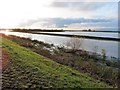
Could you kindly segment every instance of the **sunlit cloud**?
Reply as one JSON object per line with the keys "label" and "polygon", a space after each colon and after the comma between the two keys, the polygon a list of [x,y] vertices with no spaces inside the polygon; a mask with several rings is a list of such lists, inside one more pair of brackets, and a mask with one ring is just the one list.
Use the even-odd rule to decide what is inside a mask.
{"label": "sunlit cloud", "polygon": [[94,19],[78,18],[41,18],[34,20],[30,20],[26,22],[19,24],[20,27],[29,27],[34,28],[32,27],[47,28],[57,28],[72,29],[82,29],[80,30],[85,29],[96,29],[94,30],[101,29],[108,30],[108,29],[112,30],[113,28],[117,27],[117,20],[111,19]]}
{"label": "sunlit cloud", "polygon": [[[116,2],[54,2],[49,6],[59,9],[66,10],[66,13],[69,12],[67,13],[72,12],[70,13],[75,15],[74,16],[84,17],[88,18],[99,17],[101,16],[101,18],[117,18],[118,8],[118,3]],[[74,14],[73,12],[74,10]]]}

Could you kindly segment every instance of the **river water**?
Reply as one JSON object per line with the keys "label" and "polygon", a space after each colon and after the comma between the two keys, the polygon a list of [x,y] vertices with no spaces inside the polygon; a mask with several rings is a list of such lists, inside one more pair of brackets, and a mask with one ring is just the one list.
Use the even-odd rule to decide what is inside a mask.
{"label": "river water", "polygon": [[[120,42],[116,41],[99,40],[92,39],[83,39],[82,42],[81,48],[87,51],[93,52],[95,51],[100,54],[102,53],[102,49],[105,49],[106,53],[106,56],[111,57],[113,57],[120,58],[119,55],[118,50],[119,50],[118,46]],[[70,37],[56,36],[49,35],[37,34],[24,33],[18,32],[7,32],[6,34],[18,36],[32,39],[33,40],[43,41],[43,42],[56,45],[59,46],[65,46],[67,42],[68,42],[72,39]],[[118,33],[114,33],[102,32],[48,32],[50,33],[65,34],[80,35],[95,36],[106,37],[119,38],[118,35]]]}

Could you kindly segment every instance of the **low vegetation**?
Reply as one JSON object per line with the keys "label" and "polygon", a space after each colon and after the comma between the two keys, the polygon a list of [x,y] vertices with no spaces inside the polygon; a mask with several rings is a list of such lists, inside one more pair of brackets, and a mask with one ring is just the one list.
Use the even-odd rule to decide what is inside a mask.
{"label": "low vegetation", "polygon": [[95,54],[91,55],[90,56],[88,52],[79,50],[74,52],[70,50],[66,49],[63,47],[54,47],[54,45],[47,44],[36,40],[31,40],[27,38],[22,38],[14,36],[5,37],[19,44],[20,45],[30,49],[31,50],[37,53],[53,60],[59,63],[73,68],[81,72],[86,73],[90,76],[99,80],[104,81],[104,82],[114,86],[114,87],[118,87],[119,85],[120,78],[119,74],[120,70],[119,65],[120,67],[120,63],[119,61],[109,60],[111,61],[105,60],[104,59],[104,52],[102,58],[100,58]]}
{"label": "low vegetation", "polygon": [[[3,89],[7,88],[11,89],[9,88],[109,88],[112,87],[107,84],[93,78],[92,78],[86,74],[81,73],[75,70],[61,64],[59,64],[50,59],[44,57],[24,47],[20,46],[14,42],[10,40],[3,38],[3,42],[2,47],[7,51],[8,51],[10,58],[7,67],[3,72],[3,78],[2,76],[3,82]],[[26,42],[19,41],[27,45],[29,45],[24,43]],[[17,38],[13,40],[16,40],[17,42]]]}

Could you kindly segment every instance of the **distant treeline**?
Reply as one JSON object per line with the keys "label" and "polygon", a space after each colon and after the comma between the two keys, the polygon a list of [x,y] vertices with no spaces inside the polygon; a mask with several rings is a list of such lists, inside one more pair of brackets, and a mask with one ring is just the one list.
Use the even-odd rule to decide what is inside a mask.
{"label": "distant treeline", "polygon": [[29,33],[34,32],[63,32],[63,29],[60,30],[56,29],[11,29],[12,31],[17,32],[25,32]]}
{"label": "distant treeline", "polygon": [[[70,30],[56,29],[24,29],[17,28],[13,29],[8,29],[15,32],[26,32],[30,33],[37,32],[63,32],[67,31],[72,32],[107,32],[116,33],[120,33],[120,30],[116,31],[110,31],[98,30],[94,30],[90,29],[86,30]],[[4,28],[0,28],[0,30],[9,30],[5,28]]]}
{"label": "distant treeline", "polygon": [[107,32],[116,33],[120,33],[120,31],[108,31],[98,30],[94,30],[88,29],[90,30],[64,30],[67,31],[72,32],[70,31],[74,32],[72,31],[77,32],[81,32],[79,31],[84,32]]}

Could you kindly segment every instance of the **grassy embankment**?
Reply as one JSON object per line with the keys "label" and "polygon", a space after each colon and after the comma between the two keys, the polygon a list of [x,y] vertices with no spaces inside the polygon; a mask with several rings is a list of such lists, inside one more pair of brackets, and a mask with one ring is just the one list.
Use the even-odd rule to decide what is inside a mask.
{"label": "grassy embankment", "polygon": [[7,36],[8,39],[13,41],[14,42],[18,43],[19,45],[27,48],[34,52],[38,53],[38,54],[48,58],[54,61],[63,65],[68,66],[75,69],[80,72],[85,73],[86,73],[92,77],[98,79],[96,80],[105,81],[103,82],[110,84],[108,85],[113,85],[114,87],[118,87],[119,76],[118,72],[119,72],[117,68],[119,68],[118,65],[119,67],[118,61],[111,59],[110,61],[103,59],[102,55],[101,58],[99,57],[95,54],[91,55],[85,51],[81,51],[74,52],[68,49],[66,49],[63,47],[57,47],[52,44],[48,44],[40,41],[34,40],[32,40],[28,38],[23,38],[15,36]]}
{"label": "grassy embankment", "polygon": [[3,38],[3,47],[8,51],[10,58],[10,59],[8,63],[8,67],[7,69],[3,71],[3,88],[9,87],[10,88],[47,88],[84,88],[88,88],[92,87],[95,88],[104,87],[102,88],[108,87],[106,88],[110,87],[110,86],[104,83],[90,77],[85,74],[83,74],[66,66],[59,64],[53,61],[38,54],[24,47],[20,46],[14,42],[11,41]]}

